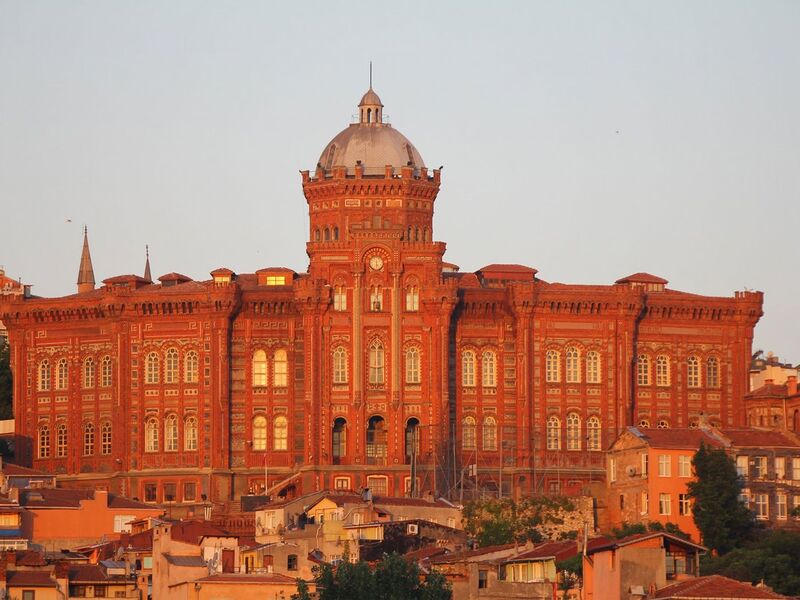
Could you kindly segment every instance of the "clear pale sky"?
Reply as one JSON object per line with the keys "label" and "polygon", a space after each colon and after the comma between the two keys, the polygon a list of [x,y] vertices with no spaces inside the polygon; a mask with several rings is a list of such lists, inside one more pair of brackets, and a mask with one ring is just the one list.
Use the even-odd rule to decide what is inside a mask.
{"label": "clear pale sky", "polygon": [[298,170],[313,168],[324,145],[347,124],[368,84],[368,61],[374,60],[374,85],[394,126],[413,141],[429,167],[445,166],[435,219],[434,238],[449,243],[446,258],[468,272],[495,261],[529,264],[547,281],[603,284],[639,270],[665,277],[673,289],[724,296],[745,288],[765,291],[765,315],[757,328],[754,349],[772,350],[787,360],[800,363],[800,283],[796,234],[800,213],[800,1],[571,2],[331,2],[69,1],[0,1],[0,264],[47,297],[74,293],[84,223],[88,225],[96,279],[143,270],[145,243],[150,245],[154,277],[174,270],[202,280],[219,265],[241,273],[276,265],[306,270],[307,215]]}

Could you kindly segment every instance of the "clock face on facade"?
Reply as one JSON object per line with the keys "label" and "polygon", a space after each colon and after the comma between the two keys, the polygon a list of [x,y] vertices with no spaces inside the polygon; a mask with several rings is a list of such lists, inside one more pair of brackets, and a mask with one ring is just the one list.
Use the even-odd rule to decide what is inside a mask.
{"label": "clock face on facade", "polygon": [[370,267],[374,270],[381,270],[383,266],[383,260],[379,255],[375,255],[370,258],[369,263]]}

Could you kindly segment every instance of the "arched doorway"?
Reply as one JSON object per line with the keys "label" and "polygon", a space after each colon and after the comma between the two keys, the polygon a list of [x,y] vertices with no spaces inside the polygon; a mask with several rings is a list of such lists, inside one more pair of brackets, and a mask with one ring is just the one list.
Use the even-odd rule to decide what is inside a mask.
{"label": "arched doorway", "polygon": [[413,460],[418,460],[419,450],[420,445],[419,438],[419,420],[415,418],[411,418],[406,422],[405,435],[405,464],[411,464]]}
{"label": "arched doorway", "polygon": [[367,464],[378,465],[386,465],[388,433],[386,429],[385,420],[381,417],[376,415],[369,419],[366,434],[366,442]]}
{"label": "arched doorway", "polygon": [[341,464],[346,454],[346,420],[342,417],[335,419],[332,434],[332,464]]}

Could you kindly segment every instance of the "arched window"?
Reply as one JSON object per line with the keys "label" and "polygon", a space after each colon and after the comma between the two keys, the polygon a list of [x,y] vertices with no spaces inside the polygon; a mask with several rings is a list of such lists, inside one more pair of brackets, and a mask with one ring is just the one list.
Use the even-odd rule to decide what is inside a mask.
{"label": "arched window", "polygon": [[276,387],[287,387],[288,383],[288,368],[287,351],[284,349],[279,349],[275,351],[273,359],[273,385]]}
{"label": "arched window", "polygon": [[101,374],[100,383],[101,387],[111,387],[113,379],[113,373],[112,360],[110,356],[105,356],[101,361]]}
{"label": "arched window", "polygon": [[482,387],[496,387],[496,374],[497,364],[495,351],[487,351],[482,354]]}
{"label": "arched window", "polygon": [[462,449],[467,450],[472,450],[476,449],[476,421],[474,417],[470,416],[466,416],[463,420],[462,427]]}
{"label": "arched window", "polygon": [[406,311],[415,312],[419,310],[419,289],[415,286],[409,286],[406,291]]}
{"label": "arched window", "polygon": [[184,450],[189,451],[194,451],[198,449],[198,421],[196,417],[192,416],[185,419],[184,428]]}
{"label": "arched window", "polygon": [[601,382],[601,364],[600,353],[596,351],[588,351],[586,355],[586,382],[592,384],[596,384]]}
{"label": "arched window", "polygon": [[650,386],[650,360],[649,356],[645,354],[638,355],[637,364],[637,384],[640,386]]}
{"label": "arched window", "polygon": [[720,375],[719,360],[715,357],[710,357],[707,359],[706,372],[706,385],[710,388],[718,388],[720,383],[719,373]]}
{"label": "arched window", "polygon": [[267,446],[267,421],[265,416],[261,415],[256,415],[252,420],[252,446],[254,451],[265,451]]}
{"label": "arched window", "polygon": [[158,452],[159,448],[159,427],[158,418],[152,417],[145,422],[145,452]]}
{"label": "arched window", "polygon": [[164,437],[165,441],[165,451],[172,452],[178,450],[178,442],[179,438],[178,425],[178,419],[176,414],[169,414],[165,420],[165,433]]}
{"label": "arched window", "polygon": [[491,416],[486,416],[483,422],[482,433],[482,444],[483,450],[497,450],[497,423],[495,418]]}
{"label": "arched window", "polygon": [[199,379],[199,357],[197,351],[191,350],[186,353],[184,360],[184,383],[198,383]]}
{"label": "arched window", "polygon": [[164,383],[169,384],[173,384],[178,382],[179,376],[179,354],[177,348],[170,348],[166,351],[165,358]]}
{"label": "arched window", "polygon": [[267,387],[267,363],[266,352],[263,350],[256,350],[253,355],[252,364],[252,383],[253,387]]}
{"label": "arched window", "polygon": [[50,457],[51,440],[50,437],[50,428],[46,425],[39,426],[38,435],[38,458],[45,459]]}
{"label": "arched window", "polygon": [[324,230],[324,241],[330,241],[330,231],[328,227],[325,227]]}
{"label": "arched window", "polygon": [[670,360],[668,356],[664,355],[659,355],[656,360],[656,385],[662,387],[666,387],[670,385]]}
{"label": "arched window", "polygon": [[699,366],[700,362],[697,356],[691,355],[687,360],[687,387],[694,388],[700,387],[700,368]]}
{"label": "arched window", "polygon": [[150,352],[145,359],[145,384],[158,384],[160,372],[159,357],[156,352]]}
{"label": "arched window", "polygon": [[374,312],[378,312],[382,311],[383,298],[383,294],[380,286],[372,286],[370,293],[370,310]]}
{"label": "arched window", "polygon": [[599,417],[595,416],[591,416],[586,422],[587,432],[587,449],[590,451],[601,451],[601,425]]}
{"label": "arched window", "polygon": [[347,352],[345,348],[340,346],[333,351],[333,384],[346,384],[348,381],[348,375]]}
{"label": "arched window", "polygon": [[408,384],[420,384],[420,356],[419,349],[415,347],[409,347],[406,352],[406,362],[405,366],[406,382]]}
{"label": "arched window", "polygon": [[93,423],[87,423],[84,425],[84,429],[83,452],[84,456],[90,456],[94,454],[95,434],[95,429]]}
{"label": "arched window", "polygon": [[66,390],[68,387],[69,370],[67,358],[62,358],[57,362],[56,369],[56,390]]}
{"label": "arched window", "polygon": [[67,446],[68,442],[67,427],[65,423],[59,423],[56,428],[56,457],[65,457],[67,454]]}
{"label": "arched window", "polygon": [[273,446],[274,450],[288,450],[288,423],[286,417],[281,415],[274,419],[273,428]]}
{"label": "arched window", "polygon": [[546,354],[546,363],[545,368],[546,382],[551,383],[560,382],[560,355],[558,351],[554,350],[548,350]]}
{"label": "arched window", "polygon": [[334,226],[332,230],[333,239],[334,241],[338,241],[339,239],[339,230],[338,226]]}
{"label": "arched window", "polygon": [[376,339],[371,344],[369,348],[369,383],[375,385],[383,385],[385,380],[384,363],[384,349],[382,343]]}
{"label": "arched window", "polygon": [[640,419],[638,423],[638,427],[641,429],[648,429],[650,428],[650,424],[648,419]]}
{"label": "arched window", "polygon": [[567,450],[581,450],[581,420],[579,415],[575,413],[569,413],[567,417],[566,428]]}
{"label": "arched window", "polygon": [[95,384],[95,363],[93,357],[87,357],[83,363],[83,376],[82,387],[85,389],[89,389],[94,388]]}
{"label": "arched window", "polygon": [[669,425],[668,421],[662,419],[658,421],[657,425],[657,429],[668,429]]}
{"label": "arched window", "polygon": [[546,442],[547,450],[560,450],[561,446],[561,424],[560,419],[556,416],[548,417],[546,433]]}
{"label": "arched window", "polygon": [[462,352],[462,387],[475,387],[475,362],[476,358],[475,353],[471,350],[467,350]]}
{"label": "arched window", "polygon": [[345,287],[340,285],[334,288],[334,311],[347,311],[347,297]]}
{"label": "arched window", "polygon": [[111,423],[106,421],[102,424],[101,429],[101,455],[110,455],[112,451],[112,428]]}
{"label": "arched window", "polygon": [[346,457],[346,420],[340,417],[334,421],[332,437],[332,448],[333,464],[340,464],[342,458]]}
{"label": "arched window", "polygon": [[581,379],[580,374],[580,353],[578,349],[574,347],[568,347],[566,350],[566,379],[567,383],[579,383]]}
{"label": "arched window", "polygon": [[406,422],[405,435],[405,456],[406,464],[410,464],[413,457],[417,457],[419,454],[420,445],[419,434],[419,421],[415,418],[411,418]]}
{"label": "arched window", "polygon": [[369,419],[366,435],[366,442],[367,460],[368,464],[384,464],[386,459],[387,451],[388,432],[385,427],[385,423],[383,418],[379,416],[374,416]]}
{"label": "arched window", "polygon": [[50,363],[48,359],[44,359],[39,363],[38,372],[37,387],[38,391],[49,391],[51,388],[51,378]]}
{"label": "arched window", "polygon": [[319,229],[315,229],[314,232],[314,240],[315,242],[319,242],[320,240],[320,231]]}

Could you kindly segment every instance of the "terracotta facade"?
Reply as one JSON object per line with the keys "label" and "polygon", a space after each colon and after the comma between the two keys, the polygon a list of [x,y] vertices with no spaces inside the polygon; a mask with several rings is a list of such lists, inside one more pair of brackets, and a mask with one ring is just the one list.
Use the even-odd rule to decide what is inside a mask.
{"label": "terracotta facade", "polygon": [[415,147],[383,121],[381,103],[371,90],[360,104],[361,122],[350,126],[325,149],[314,172],[302,171],[302,187],[309,209],[308,271],[269,267],[247,275],[220,268],[200,282],[173,272],[154,281],[133,275],[112,277],[96,290],[86,245],[77,294],[59,298],[3,298],[0,311],[12,343],[17,431],[25,440],[19,456],[32,467],[57,474],[63,485],[98,486],[142,500],[188,506],[209,500],[220,503],[264,488],[286,495],[324,489],[371,487],[378,496],[435,489],[454,498],[497,492],[501,477],[503,493],[575,493],[604,478],[604,451],[628,424],[687,428],[703,414],[723,426],[744,426],[743,397],[747,390],[753,328],[763,312],[761,292],[737,292],[731,297],[709,297],[669,290],[665,280],[641,272],[608,285],[569,285],[542,281],[532,267],[494,264],[469,274],[444,261],[445,243],[434,240],[433,217],[442,172],[425,167]]}

